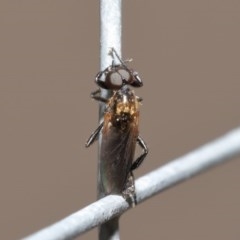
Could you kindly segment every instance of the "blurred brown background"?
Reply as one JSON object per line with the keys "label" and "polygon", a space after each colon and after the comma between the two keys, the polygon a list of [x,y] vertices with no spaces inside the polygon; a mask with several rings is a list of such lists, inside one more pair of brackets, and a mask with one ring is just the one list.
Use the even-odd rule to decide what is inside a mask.
{"label": "blurred brown background", "polygon": [[[56,0],[52,1],[43,0],[1,1],[0,3],[0,157],[1,161],[0,176],[0,214],[0,239],[19,239],[72,213],[94,201],[96,197],[96,165],[97,145],[85,150],[84,145],[86,140],[97,125],[98,111],[98,104],[89,98],[89,93],[97,88],[93,80],[99,69],[99,1]],[[139,72],[145,86],[136,93],[145,100],[141,109],[141,133],[150,148],[150,153],[141,168],[134,173],[138,177],[179,156],[213,139],[238,126],[239,122],[240,82],[240,0],[166,1],[138,1],[128,0],[123,3],[123,57],[135,59],[131,65]],[[240,239],[240,211],[239,174],[240,162],[235,160],[218,167],[173,188],[151,199],[125,214],[121,219],[121,239],[219,239]],[[97,233],[96,229],[84,235],[80,239],[96,239]]]}

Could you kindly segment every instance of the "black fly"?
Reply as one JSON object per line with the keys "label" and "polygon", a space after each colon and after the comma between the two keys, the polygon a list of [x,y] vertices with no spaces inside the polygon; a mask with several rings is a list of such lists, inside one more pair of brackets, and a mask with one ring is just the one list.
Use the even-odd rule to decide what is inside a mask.
{"label": "black fly", "polygon": [[[129,69],[125,63],[118,55],[114,48],[112,48],[111,52],[113,59],[112,65],[111,65],[104,70],[99,72],[96,77],[96,82],[99,87],[113,91],[113,95],[108,100],[100,96],[100,89],[92,93],[92,98],[99,101],[106,103],[106,107],[103,121],[86,142],[86,147],[89,147],[98,137],[101,132],[102,138],[100,153],[100,170],[101,174],[100,185],[100,191],[103,195],[114,194],[120,194],[134,206],[136,203],[136,199],[134,181],[132,171],[139,167],[148,153],[148,149],[143,139],[139,136],[139,132],[138,128],[139,124],[139,103],[142,99],[135,95],[133,90],[130,89],[129,86],[136,87],[141,87],[143,84],[137,73],[131,69]],[[134,161],[134,157],[136,142],[143,149],[143,153]],[[120,62],[120,64],[114,64],[114,53]]]}

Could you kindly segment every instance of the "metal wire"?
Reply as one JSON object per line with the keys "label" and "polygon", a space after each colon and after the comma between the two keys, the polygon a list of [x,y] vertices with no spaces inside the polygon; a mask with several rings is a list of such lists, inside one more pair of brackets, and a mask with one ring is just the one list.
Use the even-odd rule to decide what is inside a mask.
{"label": "metal wire", "polygon": [[[118,53],[121,57],[121,37],[122,21],[121,17],[122,9],[122,1],[120,0],[100,0],[100,66],[101,70],[103,70],[110,65],[111,65],[112,61],[112,57],[108,54],[111,48],[115,47],[114,48]],[[110,92],[102,88],[102,97],[107,98],[109,97]],[[100,112],[100,118],[102,117],[104,109],[105,108],[101,107]]]}
{"label": "metal wire", "polygon": [[[136,181],[136,186],[137,202],[139,203],[159,193],[160,192],[194,176],[210,168],[240,155],[240,127],[223,136],[165,165],[157,169],[142,177]],[[105,197],[60,221],[30,236],[23,239],[24,240],[69,240],[119,215],[129,209],[129,206],[125,200],[120,196],[114,195]]]}

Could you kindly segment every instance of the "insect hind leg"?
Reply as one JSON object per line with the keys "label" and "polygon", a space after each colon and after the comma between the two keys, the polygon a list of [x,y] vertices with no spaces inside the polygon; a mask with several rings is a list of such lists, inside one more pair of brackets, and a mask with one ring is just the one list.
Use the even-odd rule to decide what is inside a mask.
{"label": "insect hind leg", "polygon": [[148,149],[146,144],[143,139],[139,136],[138,135],[137,142],[142,149],[143,149],[143,153],[134,161],[131,167],[131,171],[132,171],[139,167],[147,155],[148,153]]}
{"label": "insect hind leg", "polygon": [[133,207],[135,207],[137,203],[136,199],[135,186],[135,181],[134,176],[132,172],[130,172],[127,179],[124,190],[123,189],[122,195],[125,200]]}

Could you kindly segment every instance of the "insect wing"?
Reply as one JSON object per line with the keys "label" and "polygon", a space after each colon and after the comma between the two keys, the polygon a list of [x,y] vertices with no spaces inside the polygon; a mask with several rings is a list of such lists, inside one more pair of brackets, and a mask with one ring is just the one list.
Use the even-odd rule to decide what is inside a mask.
{"label": "insect wing", "polygon": [[138,125],[137,121],[133,121],[126,132],[121,132],[118,128],[114,127],[106,120],[102,132],[102,142],[100,151],[101,159],[100,165],[101,177],[101,185],[103,190],[106,194],[115,193],[122,193],[126,184],[127,179],[130,171],[134,156],[136,144],[136,140],[138,135]]}

